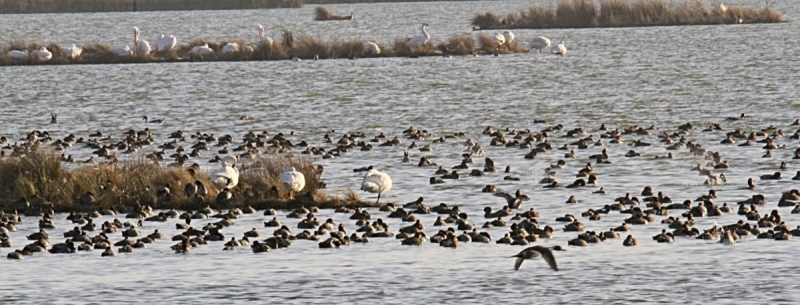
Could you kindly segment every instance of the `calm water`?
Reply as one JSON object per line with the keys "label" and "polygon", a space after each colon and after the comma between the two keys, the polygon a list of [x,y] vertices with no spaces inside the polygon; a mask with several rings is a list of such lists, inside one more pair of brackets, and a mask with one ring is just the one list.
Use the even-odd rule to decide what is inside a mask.
{"label": "calm water", "polygon": [[[330,191],[359,185],[362,177],[351,169],[372,164],[393,176],[394,186],[384,199],[404,203],[423,195],[430,206],[441,202],[459,205],[480,226],[483,207],[501,208],[505,201],[479,191],[485,184],[494,184],[503,191],[522,190],[533,198],[521,208],[535,207],[542,214],[538,222],[556,227],[555,237],[541,244],[563,245],[577,234],[561,231],[555,217],[601,207],[628,192],[638,195],[646,184],[676,199],[693,199],[709,190],[691,166],[707,162],[681,149],[673,160],[650,160],[667,152],[655,136],[623,136],[627,142],[639,139],[656,144],[636,149],[643,158],[622,157],[631,147],[606,143],[613,164],[594,168],[608,195],[591,194],[598,188],[544,190],[538,182],[545,167],[563,157],[564,151],[555,150],[524,161],[525,149],[492,147],[481,131],[488,126],[538,130],[561,122],[567,129],[582,127],[597,137],[600,122],[614,128],[654,125],[672,133],[680,123],[692,122],[696,128],[686,137],[722,154],[734,167],[724,172],[731,184],[717,187],[717,205],[748,199],[754,192],[741,189],[747,178],[775,172],[783,159],[790,164],[783,176],[791,177],[800,167],[792,157],[797,140],[779,139],[788,149],[772,150],[773,158],[764,158],[762,146],[742,147],[718,144],[726,132],[737,128],[752,131],[774,125],[791,135],[797,127],[788,125],[800,116],[797,87],[800,68],[797,22],[773,25],[514,31],[522,43],[540,35],[565,42],[569,52],[564,58],[545,54],[443,58],[207,63],[0,68],[0,134],[16,140],[32,129],[46,129],[59,139],[70,133],[85,137],[97,130],[119,138],[126,129],[151,127],[162,142],[175,129],[241,136],[247,131],[296,132],[294,140],[326,147],[321,135],[335,128],[334,138],[353,131],[396,136],[411,125],[439,136],[462,130],[467,137],[435,145],[432,153],[409,150],[414,161],[425,154],[444,167],[458,165],[465,138],[477,140],[499,167],[510,165],[521,181],[503,181],[503,172],[430,186],[427,182],[434,170],[401,163],[402,151],[411,141],[404,139],[400,147],[350,152],[343,158],[321,160]],[[556,253],[561,272],[551,272],[541,260],[527,261],[517,273],[509,257],[523,248],[491,244],[464,244],[456,250],[435,246],[405,247],[396,239],[373,239],[373,243],[326,251],[309,241],[298,241],[290,248],[257,255],[246,249],[223,253],[222,242],[201,246],[188,255],[174,255],[165,240],[130,254],[102,260],[99,251],[69,255],[39,254],[21,261],[0,260],[0,303],[79,303],[136,302],[208,303],[221,301],[294,304],[378,302],[389,303],[621,303],[795,303],[800,297],[792,285],[799,277],[782,271],[800,267],[795,257],[798,241],[780,242],[748,238],[733,247],[682,237],[672,245],[657,244],[649,238],[667,226],[656,223],[632,228],[641,245],[627,249],[617,240]],[[313,8],[274,10],[45,15],[7,15],[0,19],[0,41],[19,39],[62,43],[130,43],[130,27],[139,26],[149,41],[162,32],[176,35],[180,40],[241,38],[256,39],[255,24],[262,23],[275,38],[283,28],[324,38],[363,38],[387,42],[417,34],[419,24],[427,21],[434,43],[460,33],[470,33],[469,19],[478,11],[510,12],[528,5],[526,1],[329,5],[337,13],[356,12],[356,22],[312,22]],[[763,214],[775,208],[781,192],[797,187],[797,181],[756,181],[769,204],[759,209]],[[269,218],[260,214],[238,218],[235,226],[222,230],[228,236],[238,236],[254,227],[267,234],[272,232],[261,223]],[[602,146],[577,151],[557,177],[566,183]],[[613,212],[597,223],[581,219],[588,230],[603,231],[620,224],[628,215]],[[16,249],[27,243],[24,236],[36,230],[35,218],[25,218],[18,232],[10,233]],[[732,223],[744,217],[732,215],[698,219],[698,229]],[[172,221],[144,224],[143,234],[159,229],[168,236],[180,233]],[[796,21],[800,8],[794,1],[772,3],[787,19]],[[323,211],[317,217],[345,223],[349,233],[357,228],[347,215]],[[72,226],[59,214],[51,243]],[[800,224],[800,216],[789,214],[790,208],[778,208],[790,227]],[[555,147],[574,141],[562,132],[550,135]],[[435,234],[434,215],[421,215],[429,236]],[[725,132],[703,133],[699,130],[712,123],[723,123]],[[166,119],[162,125],[142,124],[141,115]],[[90,151],[75,147],[66,152],[84,160]],[[752,118],[730,123],[723,119],[744,112]],[[496,241],[509,229],[486,229]],[[58,113],[61,124],[49,126],[49,113]],[[563,204],[571,194],[582,201],[576,205]],[[296,221],[279,216],[297,234]],[[388,219],[394,232],[406,223]],[[763,1],[741,1],[735,3],[761,7]],[[548,125],[532,124],[534,118],[547,119]],[[237,120],[242,114],[255,118],[251,121]],[[470,167],[482,168],[481,159]]]}

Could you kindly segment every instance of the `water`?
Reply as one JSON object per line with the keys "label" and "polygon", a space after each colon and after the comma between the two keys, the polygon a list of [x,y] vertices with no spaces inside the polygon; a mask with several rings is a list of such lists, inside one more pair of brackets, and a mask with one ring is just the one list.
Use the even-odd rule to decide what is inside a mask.
{"label": "water", "polygon": [[[563,57],[541,54],[443,58],[252,62],[6,67],[0,69],[0,134],[16,140],[33,129],[48,129],[55,139],[71,133],[84,137],[97,130],[119,138],[126,129],[151,127],[161,143],[175,129],[240,136],[248,131],[297,132],[292,141],[327,147],[321,135],[335,128],[335,139],[345,132],[365,131],[369,138],[381,132],[393,137],[409,126],[426,129],[437,137],[463,130],[467,137],[434,146],[430,154],[409,149],[413,161],[425,155],[447,168],[458,164],[466,138],[477,140],[500,168],[508,164],[522,181],[503,181],[501,172],[431,186],[427,182],[433,170],[399,162],[411,139],[394,148],[378,147],[372,152],[351,151],[341,158],[314,161],[325,166],[329,191],[358,187],[362,177],[351,168],[373,165],[393,176],[394,188],[381,199],[405,203],[423,195],[430,206],[442,202],[459,205],[480,226],[483,207],[501,208],[504,200],[479,192],[488,183],[506,192],[520,189],[533,198],[521,208],[535,207],[541,213],[540,224],[556,227],[555,237],[540,244],[563,245],[577,234],[563,231],[554,218],[599,207],[628,192],[637,195],[646,184],[678,200],[693,199],[709,190],[691,166],[707,162],[681,149],[672,160],[650,160],[667,152],[654,134],[687,122],[695,126],[688,138],[722,154],[734,167],[723,171],[731,184],[717,187],[717,205],[743,200],[758,192],[770,203],[759,209],[763,214],[775,209],[781,192],[798,187],[793,180],[757,181],[758,191],[741,190],[747,178],[774,172],[783,159],[790,165],[783,175],[791,178],[799,165],[792,157],[796,141],[781,137],[772,158],[763,158],[762,144],[746,148],[719,144],[726,132],[738,129],[756,131],[773,124],[791,135],[797,127],[788,125],[800,116],[797,91],[798,59],[797,22],[773,25],[756,25],[514,31],[522,43],[538,35],[564,41],[570,51]],[[627,249],[617,240],[556,253],[560,271],[552,273],[540,259],[527,262],[515,273],[511,256],[523,248],[493,244],[464,244],[454,251],[431,244],[406,248],[396,239],[373,239],[373,243],[323,251],[310,241],[297,241],[293,247],[256,255],[246,249],[223,253],[221,242],[203,246],[186,255],[173,255],[167,240],[116,258],[100,258],[100,251],[70,255],[39,254],[21,261],[1,261],[0,303],[66,303],[137,302],[206,303],[210,302],[351,303],[377,300],[386,303],[528,303],[532,300],[548,303],[756,303],[797,301],[800,297],[786,286],[798,277],[781,272],[800,266],[793,258],[797,243],[748,238],[733,247],[682,237],[672,245],[658,244],[649,238],[666,226],[657,222],[631,231],[641,245]],[[323,38],[366,38],[384,42],[415,35],[421,22],[428,22],[434,43],[470,30],[469,19],[478,11],[510,12],[530,4],[519,1],[329,5],[336,13],[356,12],[356,22],[313,22],[313,8],[277,10],[38,15],[6,15],[0,22],[0,42],[18,38],[63,44],[105,42],[114,45],[128,43],[130,28],[138,25],[146,38],[163,32],[177,35],[180,41],[256,37],[255,23],[267,25],[267,34],[277,38],[281,27]],[[537,183],[546,167],[564,156],[560,149],[524,161],[525,149],[489,147],[489,137],[480,134],[486,126],[539,130],[559,122],[569,129],[581,126],[596,137],[601,122],[613,128],[654,125],[661,129],[650,136],[624,135],[626,142],[641,139],[655,145],[635,149],[643,158],[622,157],[631,147],[606,143],[613,165],[597,165],[598,187],[546,190]],[[269,235],[262,222],[270,218],[260,214],[244,216],[223,233],[237,237],[254,227]],[[592,147],[571,158],[557,176],[565,183],[602,147]],[[627,215],[612,212],[598,222],[580,218],[588,230],[603,231],[620,224]],[[9,233],[17,249],[36,228],[35,218],[25,218],[18,232]],[[697,219],[699,229],[736,222],[743,216],[729,215]],[[168,236],[179,234],[172,221],[144,224],[143,234],[158,229]],[[800,8],[792,1],[771,3],[788,20],[796,19]],[[317,217],[345,223],[349,233],[357,229],[348,216],[323,210]],[[51,243],[72,226],[59,214]],[[420,215],[430,237],[439,229],[431,226],[437,215]],[[777,208],[792,228],[800,219],[787,208]],[[406,224],[373,210],[372,215],[388,221],[394,231]],[[66,151],[77,159],[88,158],[90,151],[76,146]],[[555,148],[577,140],[551,134]],[[162,125],[143,124],[141,115],[166,119]],[[722,123],[724,132],[700,132],[711,123]],[[732,123],[723,119],[745,112],[750,118]],[[725,5],[763,6],[762,1],[739,1]],[[498,240],[508,228],[484,229]],[[49,126],[49,113],[58,113],[61,124]],[[278,216],[297,234],[296,221]],[[563,204],[571,194],[581,201],[578,205]],[[610,192],[606,196],[592,194],[600,185]],[[547,125],[532,124],[533,118],[549,120]],[[255,118],[251,121],[237,120],[242,114]],[[482,168],[482,159],[469,167]],[[369,201],[374,195],[359,193]]]}

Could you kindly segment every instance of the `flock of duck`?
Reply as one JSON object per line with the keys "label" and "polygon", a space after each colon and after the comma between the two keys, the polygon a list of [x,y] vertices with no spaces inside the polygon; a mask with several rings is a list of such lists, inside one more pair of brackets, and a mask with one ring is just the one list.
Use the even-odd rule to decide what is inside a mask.
{"label": "flock of duck", "polygon": [[[148,235],[142,231],[151,222],[161,223],[176,219],[173,250],[177,253],[191,253],[192,249],[217,242],[222,250],[233,250],[245,247],[257,253],[291,246],[301,240],[312,240],[321,248],[337,248],[382,238],[396,238],[401,245],[437,244],[442,247],[457,248],[467,243],[489,243],[530,246],[512,257],[517,258],[513,269],[519,269],[524,259],[543,258],[553,270],[558,270],[553,251],[566,251],[562,246],[530,245],[558,234],[576,234],[566,245],[580,247],[623,238],[622,246],[636,246],[640,242],[632,235],[637,226],[664,226],[663,230],[651,238],[655,243],[670,243],[689,238],[716,240],[724,246],[742,242],[750,236],[760,239],[789,240],[800,234],[800,225],[793,229],[782,217],[779,207],[792,208],[790,214],[800,213],[800,190],[792,189],[782,193],[775,209],[763,214],[760,209],[768,205],[765,195],[757,193],[756,178],[750,178],[741,189],[755,193],[736,202],[737,206],[716,203],[718,191],[712,188],[728,184],[725,174],[733,168],[720,151],[713,151],[691,139],[696,129],[690,122],[669,130],[635,125],[622,128],[610,128],[603,124],[590,135],[583,127],[567,128],[561,124],[547,125],[546,121],[536,119],[535,124],[544,126],[536,130],[485,127],[478,142],[459,132],[437,137],[428,131],[411,127],[396,136],[380,133],[371,137],[362,132],[344,133],[336,140],[334,129],[324,135],[319,146],[311,146],[304,140],[295,145],[289,139],[295,132],[270,136],[268,132],[246,134],[239,144],[229,135],[218,137],[197,132],[187,140],[182,131],[172,132],[158,150],[147,155],[155,161],[164,163],[169,150],[175,150],[173,165],[181,166],[214,144],[227,154],[229,146],[235,146],[240,155],[217,156],[209,162],[220,162],[222,167],[212,172],[212,185],[224,190],[220,194],[230,208],[226,212],[207,208],[196,211],[155,211],[147,204],[83,214],[72,212],[65,219],[76,226],[63,233],[64,242],[52,244],[50,233],[56,230],[55,214],[50,211],[32,211],[26,219],[10,208],[21,209],[30,206],[25,198],[11,204],[0,216],[0,247],[12,247],[16,228],[24,221],[39,217],[39,230],[25,237],[32,242],[6,255],[10,259],[20,259],[38,252],[65,253],[102,249],[102,256],[113,256],[120,252],[130,252],[166,238],[158,229]],[[403,151],[402,164],[430,174],[430,187],[461,179],[476,179],[487,176],[498,181],[523,184],[509,165],[498,166],[481,144],[481,140],[496,149],[521,149],[526,153],[519,159],[534,160],[550,155],[564,156],[545,168],[543,177],[534,182],[543,190],[561,189],[572,192],[595,188],[584,193],[601,196],[608,193],[603,186],[603,168],[611,167],[616,158],[648,158],[635,149],[661,145],[669,154],[649,157],[669,161],[681,156],[689,156],[704,161],[691,168],[704,178],[710,190],[706,194],[680,195],[684,200],[675,199],[647,185],[640,193],[641,199],[630,192],[606,203],[584,210],[580,215],[546,216],[556,222],[546,221],[537,209],[555,204],[536,201],[519,189],[505,193],[492,184],[486,184],[479,193],[492,194],[500,208],[483,207],[485,223],[475,223],[476,216],[467,214],[473,207],[442,203],[428,206],[423,195],[407,204],[386,203],[376,210],[356,207],[341,207],[334,210],[355,223],[336,222],[332,219],[318,220],[319,209],[303,207],[290,211],[264,210],[264,226],[271,231],[266,239],[254,227],[239,238],[224,234],[241,215],[258,213],[251,206],[232,200],[231,193],[242,192],[237,186],[239,171],[234,164],[258,154],[296,154],[295,146],[303,149],[300,153],[326,160],[378,149],[387,153]],[[12,150],[11,158],[46,142],[64,151],[80,142],[98,156],[116,160],[114,151],[134,152],[154,145],[153,132],[147,129],[125,133],[125,140],[115,142],[98,132],[88,139],[76,140],[74,134],[55,141],[45,132],[33,131],[23,143],[8,144],[3,150]],[[764,158],[769,158],[773,150],[786,149],[786,144],[777,144],[782,139],[800,139],[800,131],[787,135],[780,126],[767,126],[752,132],[740,129],[726,131],[721,121],[699,131],[720,139],[719,143],[745,149],[752,147],[765,150]],[[370,165],[353,169],[358,175],[364,173],[359,189],[377,195],[376,203],[393,189],[389,173]],[[424,155],[446,142],[464,145],[459,163],[449,169]],[[305,187],[304,175],[289,167],[281,177],[281,184],[292,196],[302,193]],[[601,232],[587,230],[580,217],[594,223],[612,212],[627,216],[622,224]],[[697,218],[735,214],[744,218],[729,224],[698,228]],[[558,177],[557,170],[568,168],[570,164],[581,164],[574,181],[566,182]],[[784,160],[776,172],[757,176],[761,181],[783,180],[781,171],[789,168]],[[184,188],[188,196],[194,196],[205,186],[190,183]],[[746,122],[750,117],[743,115],[723,119],[730,123]],[[153,186],[160,198],[171,192],[168,186]],[[408,150],[420,150],[419,162],[413,162]],[[123,223],[113,217],[123,214],[134,221]],[[498,239],[488,231],[508,229]],[[580,154],[591,148],[603,149],[597,154]],[[190,142],[194,151],[187,155],[182,148]],[[580,206],[572,194],[566,203]],[[783,127],[800,127],[800,119]],[[202,227],[192,227],[192,221],[203,221]],[[793,159],[800,159],[800,148],[795,150]],[[284,224],[278,217],[290,220],[296,224]],[[618,157],[613,153],[614,149],[626,152]],[[106,219],[98,229],[95,222],[99,219]],[[401,137],[413,142],[403,146]],[[425,224],[428,220],[436,230],[430,230]],[[475,169],[476,158],[484,163]],[[791,180],[800,180],[799,170]],[[290,226],[304,231],[295,234]],[[647,142],[647,138],[657,139],[657,143]],[[463,176],[458,170],[470,170]],[[50,122],[58,123],[54,114]]]}

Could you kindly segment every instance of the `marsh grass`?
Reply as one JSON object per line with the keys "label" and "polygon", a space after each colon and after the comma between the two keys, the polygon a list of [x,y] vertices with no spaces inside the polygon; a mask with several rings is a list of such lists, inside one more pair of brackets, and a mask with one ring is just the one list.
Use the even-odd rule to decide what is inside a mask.
{"label": "marsh grass", "polygon": [[339,15],[330,10],[326,8],[318,5],[315,9],[315,16],[314,21],[321,21],[344,20],[353,20],[353,15]]}
{"label": "marsh grass", "polygon": [[[55,43],[46,45],[53,54],[53,58],[46,62],[36,62],[30,55],[28,59],[11,59],[8,55],[9,50],[25,50],[32,51],[42,46],[37,43],[30,43],[17,39],[0,46],[0,65],[76,64],[115,64],[161,62],[211,61],[287,60],[295,56],[302,59],[313,59],[317,55],[321,59],[352,59],[368,57],[417,57],[450,55],[495,54],[518,53],[528,51],[514,43],[495,49],[484,43],[478,44],[472,35],[454,35],[446,41],[435,44],[431,42],[413,48],[406,45],[410,38],[399,38],[388,44],[376,43],[381,50],[380,54],[369,54],[365,49],[366,41],[355,39],[344,40],[340,39],[327,40],[302,33],[296,37],[292,31],[283,28],[280,39],[270,44],[258,42],[254,43],[243,40],[212,41],[203,39],[195,39],[165,52],[156,52],[143,56],[119,56],[113,52],[108,44],[98,43],[83,45],[81,56],[75,59],[67,58],[66,49]],[[189,54],[193,47],[206,45],[214,51],[206,55]],[[229,42],[239,43],[240,51],[224,54],[220,49]],[[484,39],[479,35],[478,39]]]}
{"label": "marsh grass", "polygon": [[554,6],[534,6],[516,13],[511,13],[504,17],[498,16],[490,12],[480,13],[473,18],[472,24],[484,30],[489,29],[521,29],[609,27],[677,26],[682,25],[700,25],[731,24],[738,23],[738,19],[742,18],[742,23],[779,23],[784,22],[780,14],[768,7],[760,8],[729,7],[725,13],[709,9],[699,0],[687,0],[679,2],[659,0],[561,0]]}
{"label": "marsh grass", "polygon": [[[240,180],[234,191],[234,202],[222,205],[214,201],[220,190],[214,187],[208,174],[190,171],[183,167],[162,166],[139,155],[132,160],[115,164],[97,164],[68,169],[63,166],[59,155],[54,152],[38,149],[24,156],[0,158],[0,209],[9,210],[11,203],[20,198],[30,198],[35,195],[43,199],[41,204],[31,205],[33,209],[44,208],[53,209],[58,212],[81,211],[129,207],[138,204],[146,204],[158,208],[196,209],[209,204],[217,208],[227,208],[232,206],[248,204],[257,208],[289,208],[301,205],[324,207],[353,206],[375,206],[361,201],[353,190],[346,191],[344,196],[329,196],[320,189],[320,180],[309,157],[292,157],[284,155],[262,156],[240,169]],[[293,167],[305,175],[306,187],[291,201],[280,183],[280,176],[287,167]],[[185,184],[201,181],[207,186],[209,192],[206,198],[186,196],[183,191]],[[156,189],[168,183],[171,191],[169,200],[156,198]],[[95,203],[91,205],[83,204],[80,197],[90,191],[95,195]]]}
{"label": "marsh grass", "polygon": [[478,35],[479,48],[480,52],[486,54],[508,54],[526,52],[528,51],[517,43],[516,39],[510,43],[505,43],[501,45],[496,44],[492,35],[482,34]]}

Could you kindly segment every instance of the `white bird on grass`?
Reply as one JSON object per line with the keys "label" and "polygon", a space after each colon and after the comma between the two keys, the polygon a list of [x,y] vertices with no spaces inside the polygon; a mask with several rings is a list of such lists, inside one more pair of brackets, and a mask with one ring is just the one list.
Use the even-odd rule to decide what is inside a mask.
{"label": "white bird on grass", "polygon": [[230,42],[223,46],[221,50],[223,53],[227,53],[238,52],[239,50],[239,44],[235,42]]}
{"label": "white bird on grass", "polygon": [[51,59],[52,59],[53,55],[52,54],[46,47],[42,46],[41,48],[32,52],[32,54],[36,60],[43,61],[47,61]]}
{"label": "white bird on grass", "polygon": [[305,184],[305,179],[304,175],[300,172],[296,171],[294,167],[290,167],[283,172],[281,176],[281,183],[283,187],[289,194],[290,199],[294,198],[293,194],[300,191],[304,188]]}
{"label": "white bird on grass", "polygon": [[9,57],[13,59],[27,59],[29,54],[27,50],[20,51],[18,50],[11,50],[8,54]]}
{"label": "white bird on grass", "polygon": [[191,54],[198,55],[206,55],[214,53],[214,50],[209,47],[208,44],[206,44],[202,45],[196,46],[191,49],[189,53]]}
{"label": "white bird on grass", "polygon": [[175,36],[171,35],[168,35],[162,34],[156,38],[156,48],[158,52],[166,52],[172,50],[177,44],[177,40]]}
{"label": "white bird on grass", "polygon": [[68,58],[74,59],[78,57],[82,54],[82,49],[78,47],[74,44],[72,44],[72,46],[66,49],[66,53]]}
{"label": "white bird on grass", "polygon": [[262,25],[258,24],[258,30],[259,40],[261,44],[265,44],[271,46],[273,45],[273,39],[269,37],[265,37],[264,31],[264,27]]}
{"label": "white bird on grass", "polygon": [[430,40],[430,36],[426,29],[426,27],[429,25],[426,23],[422,25],[421,29],[422,33],[419,35],[413,37],[405,44],[410,47],[414,47],[419,46],[425,44]]}
{"label": "white bird on grass", "polygon": [[214,171],[211,176],[211,182],[219,189],[227,188],[231,189],[238,184],[239,175],[239,171],[235,168],[236,158],[232,156],[227,156],[221,159],[222,167]]}
{"label": "white bird on grass", "polygon": [[503,33],[505,40],[506,44],[510,44],[509,45],[514,41],[515,37],[515,36],[512,32],[507,30],[508,31],[504,31]]}
{"label": "white bird on grass", "polygon": [[149,54],[151,50],[149,43],[145,40],[139,38],[140,31],[139,31],[138,27],[134,27],[134,51],[135,55],[140,56],[144,56]]}
{"label": "white bird on grass", "polygon": [[364,46],[364,51],[369,54],[372,55],[376,55],[380,54],[381,50],[377,44],[373,42],[366,42]]}
{"label": "white bird on grass", "polygon": [[361,189],[362,190],[372,193],[377,193],[378,195],[376,202],[377,204],[379,202],[381,194],[388,192],[392,186],[392,181],[390,177],[387,173],[372,169],[366,173],[364,177],[362,182]]}
{"label": "white bird on grass", "polygon": [[541,54],[542,49],[547,48],[549,47],[551,43],[549,39],[545,37],[540,36],[535,38],[534,38],[530,45],[529,45],[531,49],[538,49]]}

